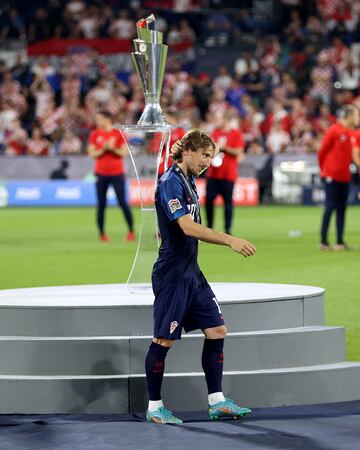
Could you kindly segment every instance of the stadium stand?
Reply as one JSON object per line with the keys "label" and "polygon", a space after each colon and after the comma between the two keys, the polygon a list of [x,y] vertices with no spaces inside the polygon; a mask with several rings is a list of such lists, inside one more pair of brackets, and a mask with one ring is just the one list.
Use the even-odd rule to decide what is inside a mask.
{"label": "stadium stand", "polygon": [[112,113],[115,122],[135,124],[143,108],[143,96],[130,62],[131,41],[135,36],[135,21],[149,12],[156,12],[158,23],[170,48],[167,72],[161,101],[164,111],[176,112],[178,121],[196,124],[211,132],[219,113],[231,108],[236,116],[235,126],[240,127],[244,135],[247,154],[314,153],[325,129],[335,120],[335,113],[340,105],[352,103],[360,106],[359,83],[360,3],[336,0],[300,1],[296,0],[266,1],[243,1],[240,10],[236,1],[175,0],[171,1],[131,0],[120,2],[115,1],[55,0],[33,0],[31,9],[27,8],[25,0],[3,1],[0,8],[0,156],[35,155],[84,154],[87,138],[94,125],[95,112],[102,108]]}

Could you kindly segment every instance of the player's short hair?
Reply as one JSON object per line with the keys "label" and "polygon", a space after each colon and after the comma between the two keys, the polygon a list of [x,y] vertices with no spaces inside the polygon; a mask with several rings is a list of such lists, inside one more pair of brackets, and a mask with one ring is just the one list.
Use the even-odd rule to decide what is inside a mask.
{"label": "player's short hair", "polygon": [[180,149],[171,156],[177,162],[182,162],[183,156],[183,150],[188,149],[195,152],[201,148],[205,148],[212,147],[213,151],[216,152],[216,144],[208,134],[199,129],[192,129],[186,133],[180,141],[181,145]]}

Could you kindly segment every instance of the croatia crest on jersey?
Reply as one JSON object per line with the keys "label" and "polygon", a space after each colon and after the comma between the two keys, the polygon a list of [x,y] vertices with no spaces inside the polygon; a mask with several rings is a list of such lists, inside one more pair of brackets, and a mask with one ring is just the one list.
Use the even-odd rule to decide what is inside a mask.
{"label": "croatia crest on jersey", "polygon": [[170,334],[172,334],[178,326],[179,325],[177,321],[172,321],[170,325]]}

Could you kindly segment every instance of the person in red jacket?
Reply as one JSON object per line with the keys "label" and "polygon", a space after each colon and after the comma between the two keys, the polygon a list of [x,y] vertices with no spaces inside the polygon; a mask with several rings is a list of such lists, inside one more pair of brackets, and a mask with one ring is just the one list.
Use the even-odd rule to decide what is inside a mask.
{"label": "person in red jacket", "polygon": [[108,242],[110,238],[106,235],[104,225],[105,219],[106,197],[107,191],[110,185],[112,185],[116,195],[120,208],[122,208],[129,230],[126,238],[129,242],[135,240],[135,236],[133,228],[133,217],[125,195],[125,171],[123,158],[128,152],[124,138],[120,130],[113,128],[112,117],[107,111],[101,111],[96,114],[96,124],[97,128],[90,133],[88,148],[88,154],[95,159],[96,190],[97,194],[97,223],[100,235],[100,240],[104,242]]}
{"label": "person in red jacket", "polygon": [[213,228],[214,202],[217,195],[221,195],[224,201],[224,211],[225,233],[231,234],[231,230],[233,211],[233,190],[238,174],[238,162],[243,155],[244,143],[243,137],[241,132],[238,128],[234,128],[232,123],[234,119],[232,111],[229,110],[224,112],[221,118],[220,127],[215,129],[211,136],[219,148],[219,153],[212,162],[207,172],[206,201],[206,205],[207,227]]}
{"label": "person in red jacket", "polygon": [[320,172],[325,188],[325,207],[322,219],[321,232],[321,242],[320,249],[327,251],[332,250],[327,237],[330,220],[333,211],[336,210],[337,243],[334,248],[336,250],[346,250],[347,247],[343,239],[346,207],[349,190],[349,184],[351,179],[350,166],[353,159],[357,165],[360,161],[359,147],[356,144],[356,139],[354,133],[354,129],[359,125],[360,119],[359,109],[352,105],[346,105],[340,110],[340,119],[328,129],[324,136],[318,151],[318,160],[320,168]]}

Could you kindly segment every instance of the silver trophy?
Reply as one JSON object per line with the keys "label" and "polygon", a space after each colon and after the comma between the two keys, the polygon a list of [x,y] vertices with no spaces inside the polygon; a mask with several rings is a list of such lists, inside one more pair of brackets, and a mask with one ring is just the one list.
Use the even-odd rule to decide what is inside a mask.
{"label": "silver trophy", "polygon": [[155,30],[155,18],[153,14],[148,17],[140,20],[136,24],[138,38],[133,40],[134,46],[134,52],[131,53],[133,63],[135,67],[145,98],[145,108],[137,124],[139,126],[167,126],[168,124],[161,109],[160,102],[160,98],[166,62],[168,47],[163,44],[163,33]]}

